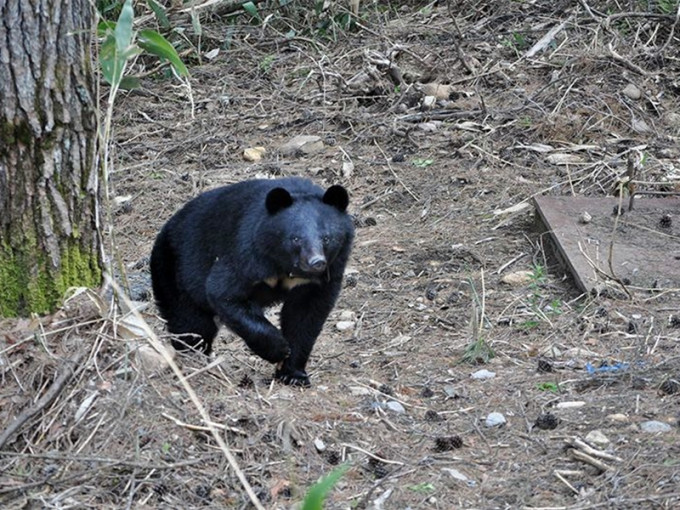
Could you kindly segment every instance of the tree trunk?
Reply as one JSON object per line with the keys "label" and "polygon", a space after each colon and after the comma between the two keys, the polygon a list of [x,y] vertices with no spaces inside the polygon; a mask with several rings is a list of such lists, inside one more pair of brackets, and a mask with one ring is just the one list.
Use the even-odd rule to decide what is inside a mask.
{"label": "tree trunk", "polygon": [[13,316],[49,312],[57,306],[65,291],[72,286],[98,286],[101,280],[100,238],[97,227],[99,195],[96,152],[97,130],[91,48],[93,13],[90,0],[0,0],[0,316]]}

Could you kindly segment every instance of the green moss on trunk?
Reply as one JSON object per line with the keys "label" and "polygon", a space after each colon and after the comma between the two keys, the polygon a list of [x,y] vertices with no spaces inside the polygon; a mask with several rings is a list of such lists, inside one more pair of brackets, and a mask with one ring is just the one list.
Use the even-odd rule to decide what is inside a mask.
{"label": "green moss on trunk", "polygon": [[47,257],[40,257],[36,267],[31,262],[31,258],[22,253],[13,252],[7,245],[0,248],[0,317],[27,316],[31,313],[51,313],[60,303],[67,289],[75,286],[98,287],[101,281],[101,270],[99,266],[97,254],[87,253],[76,240],[70,238],[64,245],[61,256],[61,265],[58,269],[50,267]]}

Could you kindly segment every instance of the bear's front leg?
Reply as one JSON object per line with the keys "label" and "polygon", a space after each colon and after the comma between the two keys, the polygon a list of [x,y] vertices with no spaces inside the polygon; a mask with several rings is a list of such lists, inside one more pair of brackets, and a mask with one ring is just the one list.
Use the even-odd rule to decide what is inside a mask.
{"label": "bear's front leg", "polygon": [[[279,363],[288,357],[291,351],[289,344],[280,331],[265,318],[263,310],[259,305],[249,300],[247,296],[238,292],[237,288],[224,286],[224,279],[215,278],[211,275],[208,279],[206,291],[209,303],[222,322],[232,331],[243,339],[249,348],[257,355],[270,363]],[[223,284],[218,286],[216,282]]]}
{"label": "bear's front leg", "polygon": [[281,313],[281,326],[284,338],[288,341],[291,350],[290,355],[276,371],[275,378],[286,384],[304,386],[310,386],[309,375],[304,371],[316,340],[320,333],[327,318],[333,307],[339,293],[342,281],[338,280],[318,284],[312,283],[292,289],[284,302]]}

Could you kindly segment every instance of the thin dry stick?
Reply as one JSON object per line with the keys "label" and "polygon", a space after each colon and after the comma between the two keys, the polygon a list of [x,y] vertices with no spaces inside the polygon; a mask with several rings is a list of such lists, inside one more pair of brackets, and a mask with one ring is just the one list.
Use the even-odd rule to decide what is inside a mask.
{"label": "thin dry stick", "polygon": [[413,193],[410,189],[401,179],[396,173],[392,167],[387,156],[383,150],[380,146],[376,140],[375,144],[382,154],[390,171],[395,178],[412,197],[416,202],[420,201],[419,197]]}
{"label": "thin dry stick", "polygon": [[387,464],[391,464],[403,466],[404,463],[383,458],[370,452],[355,445],[350,444],[346,443],[343,443],[342,446],[348,448],[358,451],[365,454],[370,457],[380,462]]}
{"label": "thin dry stick", "polygon": [[602,471],[609,471],[613,469],[612,467],[601,461],[579,450],[575,449],[571,449],[570,454],[577,459],[592,465],[596,467]]}
{"label": "thin dry stick", "polygon": [[249,483],[228,446],[211,420],[209,415],[197,395],[168,351],[165,346],[161,343],[156,335],[127,296],[112,278],[110,282],[116,293],[128,308],[134,317],[140,321],[140,325],[146,335],[146,339],[152,346],[161,355],[171,368],[187,393],[221,449],[234,472],[244,488],[253,506],[259,510],[265,510]]}
{"label": "thin dry stick", "polygon": [[557,471],[554,471],[553,474],[564,484],[572,491],[576,494],[578,495],[579,491],[570,483],[562,476],[562,474]]}
{"label": "thin dry stick", "polygon": [[81,362],[85,355],[85,352],[79,350],[70,360],[66,361],[65,366],[62,371],[50,387],[40,399],[32,406],[21,413],[5,430],[0,436],[0,450],[9,439],[23,424],[50,404],[59,394],[64,388],[73,375],[76,370],[82,369]]}

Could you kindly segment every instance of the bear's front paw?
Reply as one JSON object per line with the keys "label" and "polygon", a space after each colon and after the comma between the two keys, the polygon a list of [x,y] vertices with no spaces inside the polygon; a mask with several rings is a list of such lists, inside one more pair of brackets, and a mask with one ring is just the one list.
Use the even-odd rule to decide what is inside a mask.
{"label": "bear's front paw", "polygon": [[290,353],[290,346],[285,340],[281,339],[281,342],[273,343],[268,346],[266,350],[261,350],[260,352],[256,352],[260,357],[269,362],[274,364],[282,362],[289,357]]}
{"label": "bear's front paw", "polygon": [[298,370],[290,371],[286,370],[278,369],[275,374],[275,379],[279,380],[285,384],[293,386],[309,387],[311,385],[308,374],[303,370]]}

